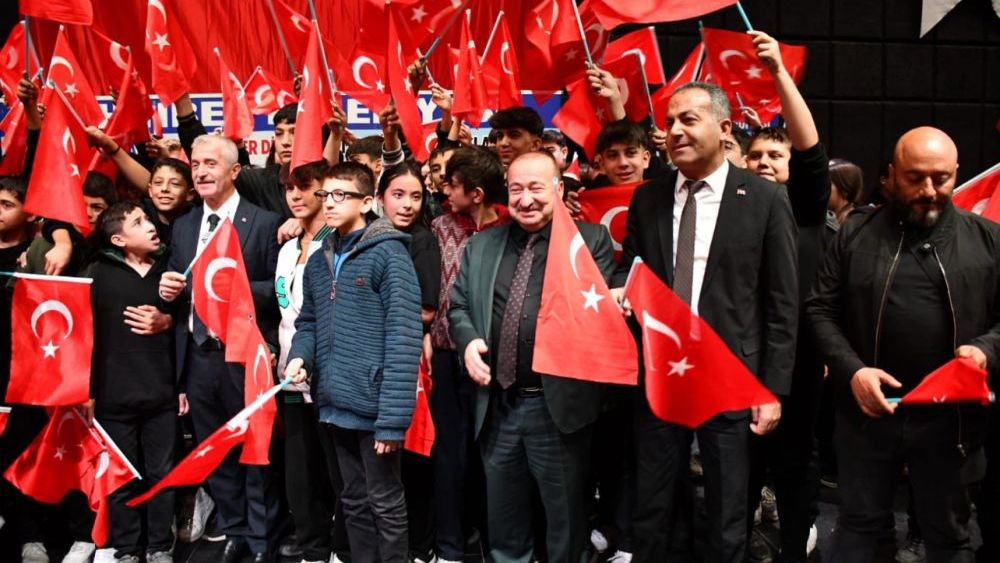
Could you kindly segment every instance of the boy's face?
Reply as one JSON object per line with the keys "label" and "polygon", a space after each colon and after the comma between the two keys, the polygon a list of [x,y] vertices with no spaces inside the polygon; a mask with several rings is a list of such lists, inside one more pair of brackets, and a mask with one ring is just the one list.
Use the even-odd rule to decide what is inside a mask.
{"label": "boy's face", "polygon": [[431,187],[435,190],[441,190],[441,186],[447,163],[454,151],[447,151],[441,154],[436,155],[430,162],[430,177]]}
{"label": "boy's face", "polygon": [[182,175],[169,166],[160,166],[152,176],[148,188],[148,193],[154,205],[159,212],[168,214],[179,209],[194,198],[194,193]]}
{"label": "boy's face", "polygon": [[27,221],[27,215],[23,210],[23,205],[12,192],[4,190],[0,190],[0,233],[5,235],[11,233],[23,232]]}
{"label": "boy's face", "polygon": [[555,142],[542,142],[542,150],[544,150],[552,155],[560,169],[561,170],[565,170],[567,163],[568,149]]}
{"label": "boy's face", "polygon": [[650,154],[645,148],[637,146],[629,146],[624,143],[615,143],[600,153],[600,162],[603,173],[608,177],[613,184],[622,184],[641,181],[644,173],[649,164]]}
{"label": "boy's face", "polygon": [[493,130],[496,137],[496,147],[502,164],[506,167],[517,157],[533,150],[538,150],[541,146],[540,139],[523,128],[519,127],[512,127],[510,128]]}
{"label": "boy's face", "polygon": [[84,199],[90,225],[92,229],[96,227],[97,220],[101,213],[108,208],[108,204],[103,198],[84,195]]}
{"label": "boy's face", "polygon": [[275,125],[274,138],[274,149],[275,163],[281,165],[290,162],[291,158],[295,132],[295,124],[283,121]]}
{"label": "boy's face", "polygon": [[749,148],[746,159],[747,168],[758,176],[777,183],[787,183],[789,176],[790,144],[763,138],[758,138],[752,142]]}
{"label": "boy's face", "polygon": [[483,193],[481,189],[467,190],[465,184],[458,175],[453,174],[450,180],[443,183],[443,190],[447,197],[447,201],[451,210],[456,213],[465,214],[471,213],[483,200]]}
{"label": "boy's face", "polygon": [[146,255],[155,251],[160,247],[160,241],[154,225],[140,208],[135,208],[125,217],[120,232],[111,236],[111,242],[117,247],[129,252],[142,255]]}
{"label": "boy's face", "polygon": [[296,219],[309,221],[318,215],[323,209],[323,201],[318,198],[315,193],[320,189],[320,182],[317,180],[313,180],[306,186],[297,186],[291,183],[287,184],[285,193],[286,201],[293,215]]}
{"label": "boy's face", "polygon": [[324,215],[327,225],[342,232],[346,229],[350,232],[364,225],[364,215],[371,210],[373,199],[371,195],[362,195],[352,181],[333,178],[326,178],[322,184],[322,190],[327,194],[323,199]]}

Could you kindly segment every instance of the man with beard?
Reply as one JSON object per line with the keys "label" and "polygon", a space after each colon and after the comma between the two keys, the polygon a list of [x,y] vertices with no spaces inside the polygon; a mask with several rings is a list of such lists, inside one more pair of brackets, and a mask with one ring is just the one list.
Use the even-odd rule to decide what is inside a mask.
{"label": "man with beard", "polygon": [[893,499],[904,462],[908,468],[916,513],[925,541],[928,561],[975,561],[969,533],[970,504],[967,486],[982,477],[984,466],[982,443],[986,409],[977,404],[902,406],[885,398],[903,396],[917,385],[924,376],[955,357],[967,358],[996,373],[1000,348],[1000,315],[997,310],[1000,285],[1000,226],[951,205],[951,195],[956,181],[957,147],[941,130],[923,126],[904,134],[896,145],[884,190],[890,204],[850,218],[840,230],[824,262],[807,303],[808,316],[834,383],[837,414],[834,443],[838,454],[841,509],[829,561],[838,562],[871,561],[877,541],[891,515]]}

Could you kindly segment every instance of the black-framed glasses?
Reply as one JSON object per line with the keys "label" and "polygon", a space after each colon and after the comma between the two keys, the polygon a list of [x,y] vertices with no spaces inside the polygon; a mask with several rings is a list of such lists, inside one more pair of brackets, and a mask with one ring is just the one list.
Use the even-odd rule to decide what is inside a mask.
{"label": "black-framed glasses", "polygon": [[324,191],[326,190],[318,190],[314,192],[315,196],[325,201],[329,197],[331,197],[335,203],[343,203],[348,197],[353,198],[362,199],[368,196],[359,192],[342,190]]}

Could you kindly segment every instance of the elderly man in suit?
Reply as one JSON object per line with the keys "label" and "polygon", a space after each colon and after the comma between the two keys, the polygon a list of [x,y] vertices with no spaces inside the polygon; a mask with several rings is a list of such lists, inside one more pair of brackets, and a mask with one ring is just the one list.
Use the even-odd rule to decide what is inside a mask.
{"label": "elderly man in suit", "polygon": [[[482,232],[468,241],[451,297],[449,313],[450,331],[471,378],[479,385],[474,422],[486,474],[488,523],[492,559],[497,563],[530,562],[533,552],[532,497],[537,486],[545,512],[548,561],[579,562],[586,542],[583,500],[583,471],[590,441],[589,427],[601,409],[601,385],[540,374],[532,369],[534,338],[548,254],[554,206],[561,204],[563,186],[557,165],[549,153],[529,152],[511,161],[507,175],[511,223]],[[606,278],[613,270],[613,252],[609,232],[599,225],[578,224],[580,234]]]}
{"label": "elderly man in suit", "polygon": [[[789,392],[796,340],[798,308],[796,227],[786,189],[728,164],[723,143],[731,131],[730,108],[725,93],[715,85],[692,82],[677,89],[668,102],[666,125],[668,152],[678,170],[637,188],[630,205],[622,258],[612,286],[624,286],[633,259],[638,256],[715,330],[735,355],[775,394],[782,395]],[[687,471],[692,433],[697,435],[705,473],[705,492],[708,516],[706,561],[742,563],[746,551],[749,462],[749,433],[765,434],[776,428],[782,409],[778,402],[747,410],[721,413],[693,430],[659,420],[652,414],[641,385],[636,396],[637,505],[634,521],[635,561],[659,563],[665,559],[669,536],[668,521],[679,471]],[[621,289],[612,290],[620,300]]]}
{"label": "elderly man in suit", "polygon": [[[160,297],[173,304],[177,312],[176,341],[178,378],[190,407],[196,437],[200,442],[244,407],[244,369],[239,364],[226,364],[224,345],[207,328],[190,305],[192,289],[188,287],[183,272],[206,244],[223,220],[230,219],[237,232],[250,284],[260,330],[268,342],[276,343],[279,317],[273,282],[278,252],[276,237],[281,218],[240,198],[234,183],[240,170],[236,146],[229,140],[217,135],[201,135],[192,144],[191,168],[196,190],[204,203],[176,221],[173,232],[172,252],[168,266],[160,281]],[[240,562],[249,549],[254,553],[254,563],[271,561],[276,550],[274,528],[278,514],[277,495],[267,466],[243,466],[238,463],[239,449],[234,449],[207,480],[217,507],[217,529],[227,536],[222,563]]]}

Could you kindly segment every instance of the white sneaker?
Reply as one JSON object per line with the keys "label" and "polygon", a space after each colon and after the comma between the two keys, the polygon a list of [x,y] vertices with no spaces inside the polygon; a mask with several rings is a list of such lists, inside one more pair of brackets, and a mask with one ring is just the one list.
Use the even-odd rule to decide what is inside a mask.
{"label": "white sneaker", "polygon": [[114,548],[103,548],[101,549],[97,549],[94,556],[93,563],[115,563],[116,561],[115,555],[116,549]]}
{"label": "white sneaker", "polygon": [[96,548],[95,544],[89,542],[75,541],[68,552],[62,560],[62,563],[90,563],[95,552]]}
{"label": "white sneaker", "polygon": [[591,531],[590,537],[590,541],[597,553],[604,553],[609,548],[609,543],[606,537],[598,530],[595,529]]}
{"label": "white sneaker", "polygon": [[815,549],[817,545],[818,536],[818,532],[817,528],[815,524],[813,524],[810,529],[809,532],[806,549],[807,549],[807,555],[810,555]]}
{"label": "white sneaker", "polygon": [[22,563],[49,563],[49,559],[45,546],[40,542],[29,542],[22,545]]}
{"label": "white sneaker", "polygon": [[214,499],[201,487],[199,487],[196,494],[192,522],[191,537],[190,542],[195,542],[203,536],[208,521],[215,507]]}
{"label": "white sneaker", "polygon": [[631,563],[633,555],[632,553],[619,550],[615,552],[615,554],[608,559],[606,563]]}

